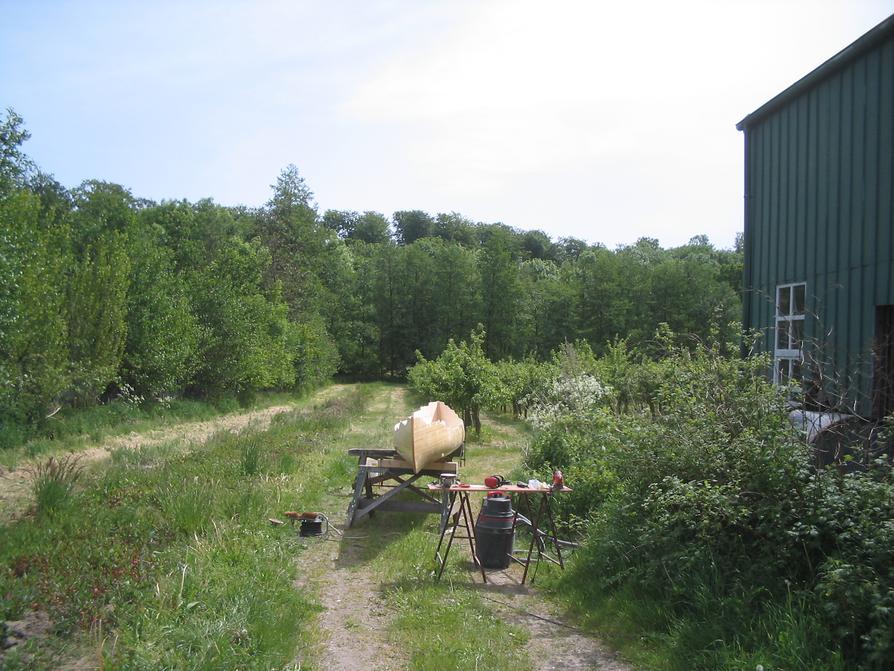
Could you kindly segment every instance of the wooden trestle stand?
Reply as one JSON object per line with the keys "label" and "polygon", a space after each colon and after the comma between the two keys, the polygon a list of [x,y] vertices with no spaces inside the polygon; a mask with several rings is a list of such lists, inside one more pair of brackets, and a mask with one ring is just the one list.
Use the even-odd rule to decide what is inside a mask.
{"label": "wooden trestle stand", "polygon": [[[358,521],[367,515],[371,516],[377,511],[391,511],[433,513],[441,513],[442,502],[435,496],[415,484],[422,477],[438,477],[443,473],[458,473],[458,464],[453,461],[432,463],[418,473],[392,449],[355,448],[348,451],[349,455],[358,457],[358,470],[353,493],[346,516],[346,528],[350,528]],[[411,501],[394,499],[400,492],[412,492],[419,500]]]}

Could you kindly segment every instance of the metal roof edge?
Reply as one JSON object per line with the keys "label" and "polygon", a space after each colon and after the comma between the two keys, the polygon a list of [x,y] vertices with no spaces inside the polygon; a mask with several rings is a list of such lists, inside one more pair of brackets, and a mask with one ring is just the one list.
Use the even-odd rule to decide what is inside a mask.
{"label": "metal roof edge", "polygon": [[855,59],[878,45],[894,33],[894,13],[849,45],[744,118],[736,124],[736,129],[740,131],[746,130],[786,103],[846,66]]}

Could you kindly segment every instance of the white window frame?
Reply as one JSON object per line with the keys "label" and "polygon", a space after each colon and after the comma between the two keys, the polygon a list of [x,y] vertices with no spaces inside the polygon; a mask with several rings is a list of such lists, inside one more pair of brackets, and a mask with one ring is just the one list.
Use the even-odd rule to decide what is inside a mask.
{"label": "white window frame", "polygon": [[[773,342],[774,350],[773,383],[778,384],[794,379],[798,381],[802,378],[802,372],[799,367],[798,375],[791,375],[794,363],[803,364],[803,343],[807,293],[805,282],[795,282],[776,286],[776,292],[774,310],[774,321]],[[803,298],[800,312],[795,312],[795,287],[803,287]],[[796,344],[792,327],[794,322],[800,322],[801,342]],[[788,309],[786,314],[781,313],[782,302],[781,297],[783,292],[788,292]],[[779,347],[780,330],[784,328],[787,339],[786,347]],[[785,380],[780,379],[779,371],[781,362],[785,362],[787,372]]]}

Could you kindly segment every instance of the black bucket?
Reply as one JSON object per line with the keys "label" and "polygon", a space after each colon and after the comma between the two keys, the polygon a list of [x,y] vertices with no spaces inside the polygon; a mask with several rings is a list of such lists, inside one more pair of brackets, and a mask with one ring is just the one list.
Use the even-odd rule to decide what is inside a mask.
{"label": "black bucket", "polygon": [[514,538],[514,512],[511,506],[511,500],[507,497],[486,497],[483,502],[475,527],[477,557],[484,568],[504,569],[508,567],[513,550]]}
{"label": "black bucket", "polygon": [[317,517],[313,519],[303,519],[300,523],[299,536],[304,537],[312,537],[321,536],[323,533],[323,521],[321,517]]}

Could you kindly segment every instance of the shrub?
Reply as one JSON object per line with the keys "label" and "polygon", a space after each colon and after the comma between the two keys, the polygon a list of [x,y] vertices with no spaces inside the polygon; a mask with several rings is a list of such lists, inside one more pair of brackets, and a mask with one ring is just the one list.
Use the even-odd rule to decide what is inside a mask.
{"label": "shrub", "polygon": [[488,403],[487,395],[493,375],[493,366],[484,354],[483,347],[485,335],[483,327],[479,326],[471,334],[469,340],[462,342],[458,345],[451,339],[443,353],[435,360],[429,361],[417,350],[417,364],[410,369],[408,376],[411,387],[424,398],[441,400],[462,414],[466,426],[473,425],[477,433],[480,434],[480,409]]}
{"label": "shrub", "polygon": [[608,403],[612,391],[590,374],[580,374],[573,376],[562,376],[552,381],[526,399],[532,421],[535,427],[546,427],[566,417],[586,418]]}
{"label": "shrub", "polygon": [[567,583],[595,603],[613,593],[633,593],[663,614],[669,643],[684,666],[702,668],[735,667],[744,650],[759,651],[783,667],[846,664],[880,669],[893,656],[891,603],[894,589],[894,481],[889,463],[880,462],[867,472],[849,473],[813,468],[808,448],[788,425],[785,395],[765,380],[766,360],[726,357],[717,350],[700,346],[691,351],[675,351],[659,365],[665,371],[655,391],[654,413],[617,415],[598,406],[587,412],[562,411],[558,402],[555,416],[539,430],[526,458],[529,468],[562,468],[575,493],[557,500],[566,514],[590,519],[586,541]]}
{"label": "shrub", "polygon": [[510,407],[515,418],[526,417],[528,412],[528,402],[544,382],[554,377],[555,373],[550,365],[537,362],[533,358],[529,357],[521,361],[516,361],[511,359],[503,360],[493,364],[492,374],[487,382],[486,395],[489,407],[505,410]]}

